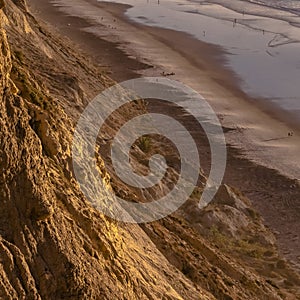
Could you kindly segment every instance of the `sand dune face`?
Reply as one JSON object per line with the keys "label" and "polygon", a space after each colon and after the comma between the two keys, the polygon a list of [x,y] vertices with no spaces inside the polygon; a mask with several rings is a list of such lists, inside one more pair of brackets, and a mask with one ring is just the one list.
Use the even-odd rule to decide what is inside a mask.
{"label": "sand dune face", "polygon": [[[142,226],[121,224],[107,218],[91,207],[82,194],[72,174],[70,148],[74,124],[87,101],[105,87],[111,85],[112,81],[101,69],[96,67],[72,44],[39,24],[28,11],[24,2],[5,0],[5,9],[0,11],[1,30],[0,37],[0,153],[0,299],[250,299],[280,299],[285,295],[293,300],[299,286],[298,277],[278,255],[274,242],[274,236],[263,225],[261,219],[242,195],[227,186],[223,186],[214,203],[204,211],[198,212],[194,209],[201,186],[182,210],[163,220]],[[112,187],[122,189],[121,183],[109,176],[101,156],[99,156],[99,171],[108,188]],[[146,109],[141,103],[130,108],[130,113]],[[117,117],[120,123],[127,116],[120,113]]]}

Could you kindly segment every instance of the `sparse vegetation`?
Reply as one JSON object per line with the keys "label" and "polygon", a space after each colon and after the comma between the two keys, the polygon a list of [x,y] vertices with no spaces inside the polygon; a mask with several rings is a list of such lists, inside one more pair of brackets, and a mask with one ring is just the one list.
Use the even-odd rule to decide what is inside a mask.
{"label": "sparse vegetation", "polygon": [[144,152],[146,153],[150,151],[151,145],[151,138],[148,136],[143,136],[138,139],[138,143],[137,143],[139,148]]}
{"label": "sparse vegetation", "polygon": [[221,248],[227,252],[234,252],[239,254],[261,259],[266,251],[266,249],[260,244],[255,242],[251,242],[245,239],[236,239],[228,236],[219,231],[219,230],[216,226],[212,226],[210,230],[210,236],[211,240],[215,243]]}
{"label": "sparse vegetation", "polygon": [[15,56],[21,64],[22,63],[24,62],[24,55],[21,51],[17,50],[15,52]]}
{"label": "sparse vegetation", "polygon": [[[19,90],[19,94],[24,98],[43,109],[47,109],[49,108],[49,104],[46,98],[38,89],[34,87],[34,85],[30,83],[29,75],[25,74],[18,66],[14,65],[12,71],[12,78],[14,82]],[[20,52],[19,55],[21,55]]]}

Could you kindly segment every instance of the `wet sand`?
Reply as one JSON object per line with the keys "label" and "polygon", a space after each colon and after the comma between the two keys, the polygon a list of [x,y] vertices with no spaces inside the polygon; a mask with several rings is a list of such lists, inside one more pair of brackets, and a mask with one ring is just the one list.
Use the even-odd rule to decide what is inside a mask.
{"label": "wet sand", "polygon": [[[237,187],[248,196],[264,218],[266,223],[277,235],[281,252],[296,265],[300,268],[300,243],[298,235],[300,231],[300,203],[299,168],[300,138],[295,124],[281,118],[280,113],[265,106],[259,106],[259,102],[243,93],[239,87],[239,78],[227,68],[223,49],[198,41],[187,35],[176,31],[154,28],[132,23],[123,14],[127,6],[108,3],[96,3],[92,1],[56,1],[59,9],[45,0],[30,0],[29,2],[39,13],[40,17],[73,41],[85,52],[89,54],[96,62],[107,67],[112,72],[110,76],[117,81],[142,76],[159,76],[164,72],[175,72],[171,78],[187,84],[199,92],[208,100],[219,116],[225,129],[229,152],[228,165],[224,182]],[[288,137],[289,130],[294,132],[293,137]],[[210,151],[203,145],[203,152]],[[68,6],[62,8],[63,3]]]}

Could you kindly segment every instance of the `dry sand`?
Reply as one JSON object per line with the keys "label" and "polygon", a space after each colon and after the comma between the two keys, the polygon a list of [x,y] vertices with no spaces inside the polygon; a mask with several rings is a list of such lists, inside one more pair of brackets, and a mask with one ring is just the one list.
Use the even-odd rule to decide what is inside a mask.
{"label": "dry sand", "polygon": [[[266,223],[277,235],[280,251],[300,269],[300,242],[298,234],[300,230],[300,207],[299,164],[300,142],[299,129],[293,120],[288,120],[285,116],[269,107],[263,106],[259,99],[251,99],[239,89],[239,79],[227,68],[222,49],[196,40],[183,33],[135,24],[129,21],[123,14],[127,6],[109,3],[98,3],[94,1],[74,0],[55,1],[56,7],[52,5],[46,0],[29,0],[30,5],[39,13],[40,17],[73,41],[85,52],[89,54],[95,61],[111,70],[110,76],[117,81],[142,76],[160,76],[163,71],[176,73],[171,78],[183,82],[201,93],[209,102],[220,117],[228,144],[228,164],[224,182],[237,187],[248,196],[264,218]],[[209,150],[204,142],[202,146],[204,153]],[[290,131],[294,132],[293,137],[287,137]],[[161,111],[165,108],[155,108]],[[204,169],[210,167],[205,164]]]}

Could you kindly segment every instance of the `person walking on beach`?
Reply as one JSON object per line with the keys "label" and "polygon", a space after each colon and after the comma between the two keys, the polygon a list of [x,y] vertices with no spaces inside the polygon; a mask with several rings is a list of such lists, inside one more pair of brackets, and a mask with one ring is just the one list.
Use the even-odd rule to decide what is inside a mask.
{"label": "person walking on beach", "polygon": [[237,21],[236,17],[233,21],[233,27],[235,27],[237,22]]}

